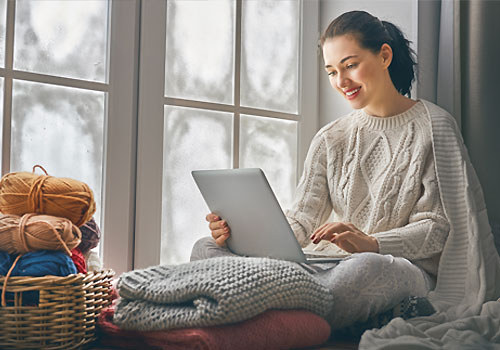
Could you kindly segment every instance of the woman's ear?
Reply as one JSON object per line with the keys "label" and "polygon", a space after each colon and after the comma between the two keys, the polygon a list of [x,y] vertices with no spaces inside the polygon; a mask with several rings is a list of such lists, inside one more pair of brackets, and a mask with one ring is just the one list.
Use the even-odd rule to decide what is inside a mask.
{"label": "woman's ear", "polygon": [[392,61],[393,56],[393,52],[391,46],[386,43],[384,43],[381,47],[380,52],[380,56],[382,60],[383,69],[384,68],[388,68]]}

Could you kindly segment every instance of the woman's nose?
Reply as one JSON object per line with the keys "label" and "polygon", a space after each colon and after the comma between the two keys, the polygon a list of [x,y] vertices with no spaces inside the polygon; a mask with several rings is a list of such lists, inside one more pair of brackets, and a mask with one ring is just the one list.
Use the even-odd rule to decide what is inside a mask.
{"label": "woman's nose", "polygon": [[339,73],[337,76],[337,86],[340,90],[349,86],[349,78],[346,74],[342,73]]}

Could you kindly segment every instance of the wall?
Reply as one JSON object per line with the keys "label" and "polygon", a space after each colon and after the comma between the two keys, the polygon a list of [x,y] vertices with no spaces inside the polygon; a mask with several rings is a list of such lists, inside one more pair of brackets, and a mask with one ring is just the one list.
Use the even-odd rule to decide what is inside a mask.
{"label": "wall", "polygon": [[[320,5],[320,27],[322,32],[334,18],[345,12],[355,10],[364,10],[376,16],[382,20],[387,20],[394,23],[401,28],[406,35],[408,39],[414,43],[413,48],[416,51],[417,35],[417,4],[416,0],[374,0],[368,1],[364,0],[321,0]],[[331,88],[324,67],[322,58],[320,58],[319,71],[320,80],[319,95],[319,117],[320,127],[348,113],[352,110],[346,100]],[[412,96],[416,96],[413,91]]]}

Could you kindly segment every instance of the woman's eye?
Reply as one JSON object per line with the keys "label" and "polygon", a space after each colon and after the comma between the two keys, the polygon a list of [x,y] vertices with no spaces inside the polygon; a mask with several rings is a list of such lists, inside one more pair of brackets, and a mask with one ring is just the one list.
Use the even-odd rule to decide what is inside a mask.
{"label": "woman's eye", "polygon": [[336,74],[336,72],[334,71],[328,72],[328,75],[331,76],[335,76]]}
{"label": "woman's eye", "polygon": [[358,64],[349,64],[345,67],[347,67],[347,69],[355,68],[357,65]]}

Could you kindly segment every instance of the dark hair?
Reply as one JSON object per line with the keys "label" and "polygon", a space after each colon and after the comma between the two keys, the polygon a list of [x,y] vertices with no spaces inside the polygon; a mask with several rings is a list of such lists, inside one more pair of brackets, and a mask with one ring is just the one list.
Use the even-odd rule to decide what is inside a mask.
{"label": "dark hair", "polygon": [[385,42],[392,48],[393,56],[389,69],[391,79],[395,87],[401,94],[410,96],[411,85],[415,78],[414,66],[416,66],[415,58],[415,53],[410,47],[410,42],[404,36],[402,32],[398,27],[391,23],[386,21],[380,21],[379,19],[364,11],[351,11],[343,14],[332,21],[321,36],[321,46],[322,48],[326,40],[337,36],[349,34],[355,37],[358,41],[361,47],[368,49],[375,53],[380,52],[381,47]]}

